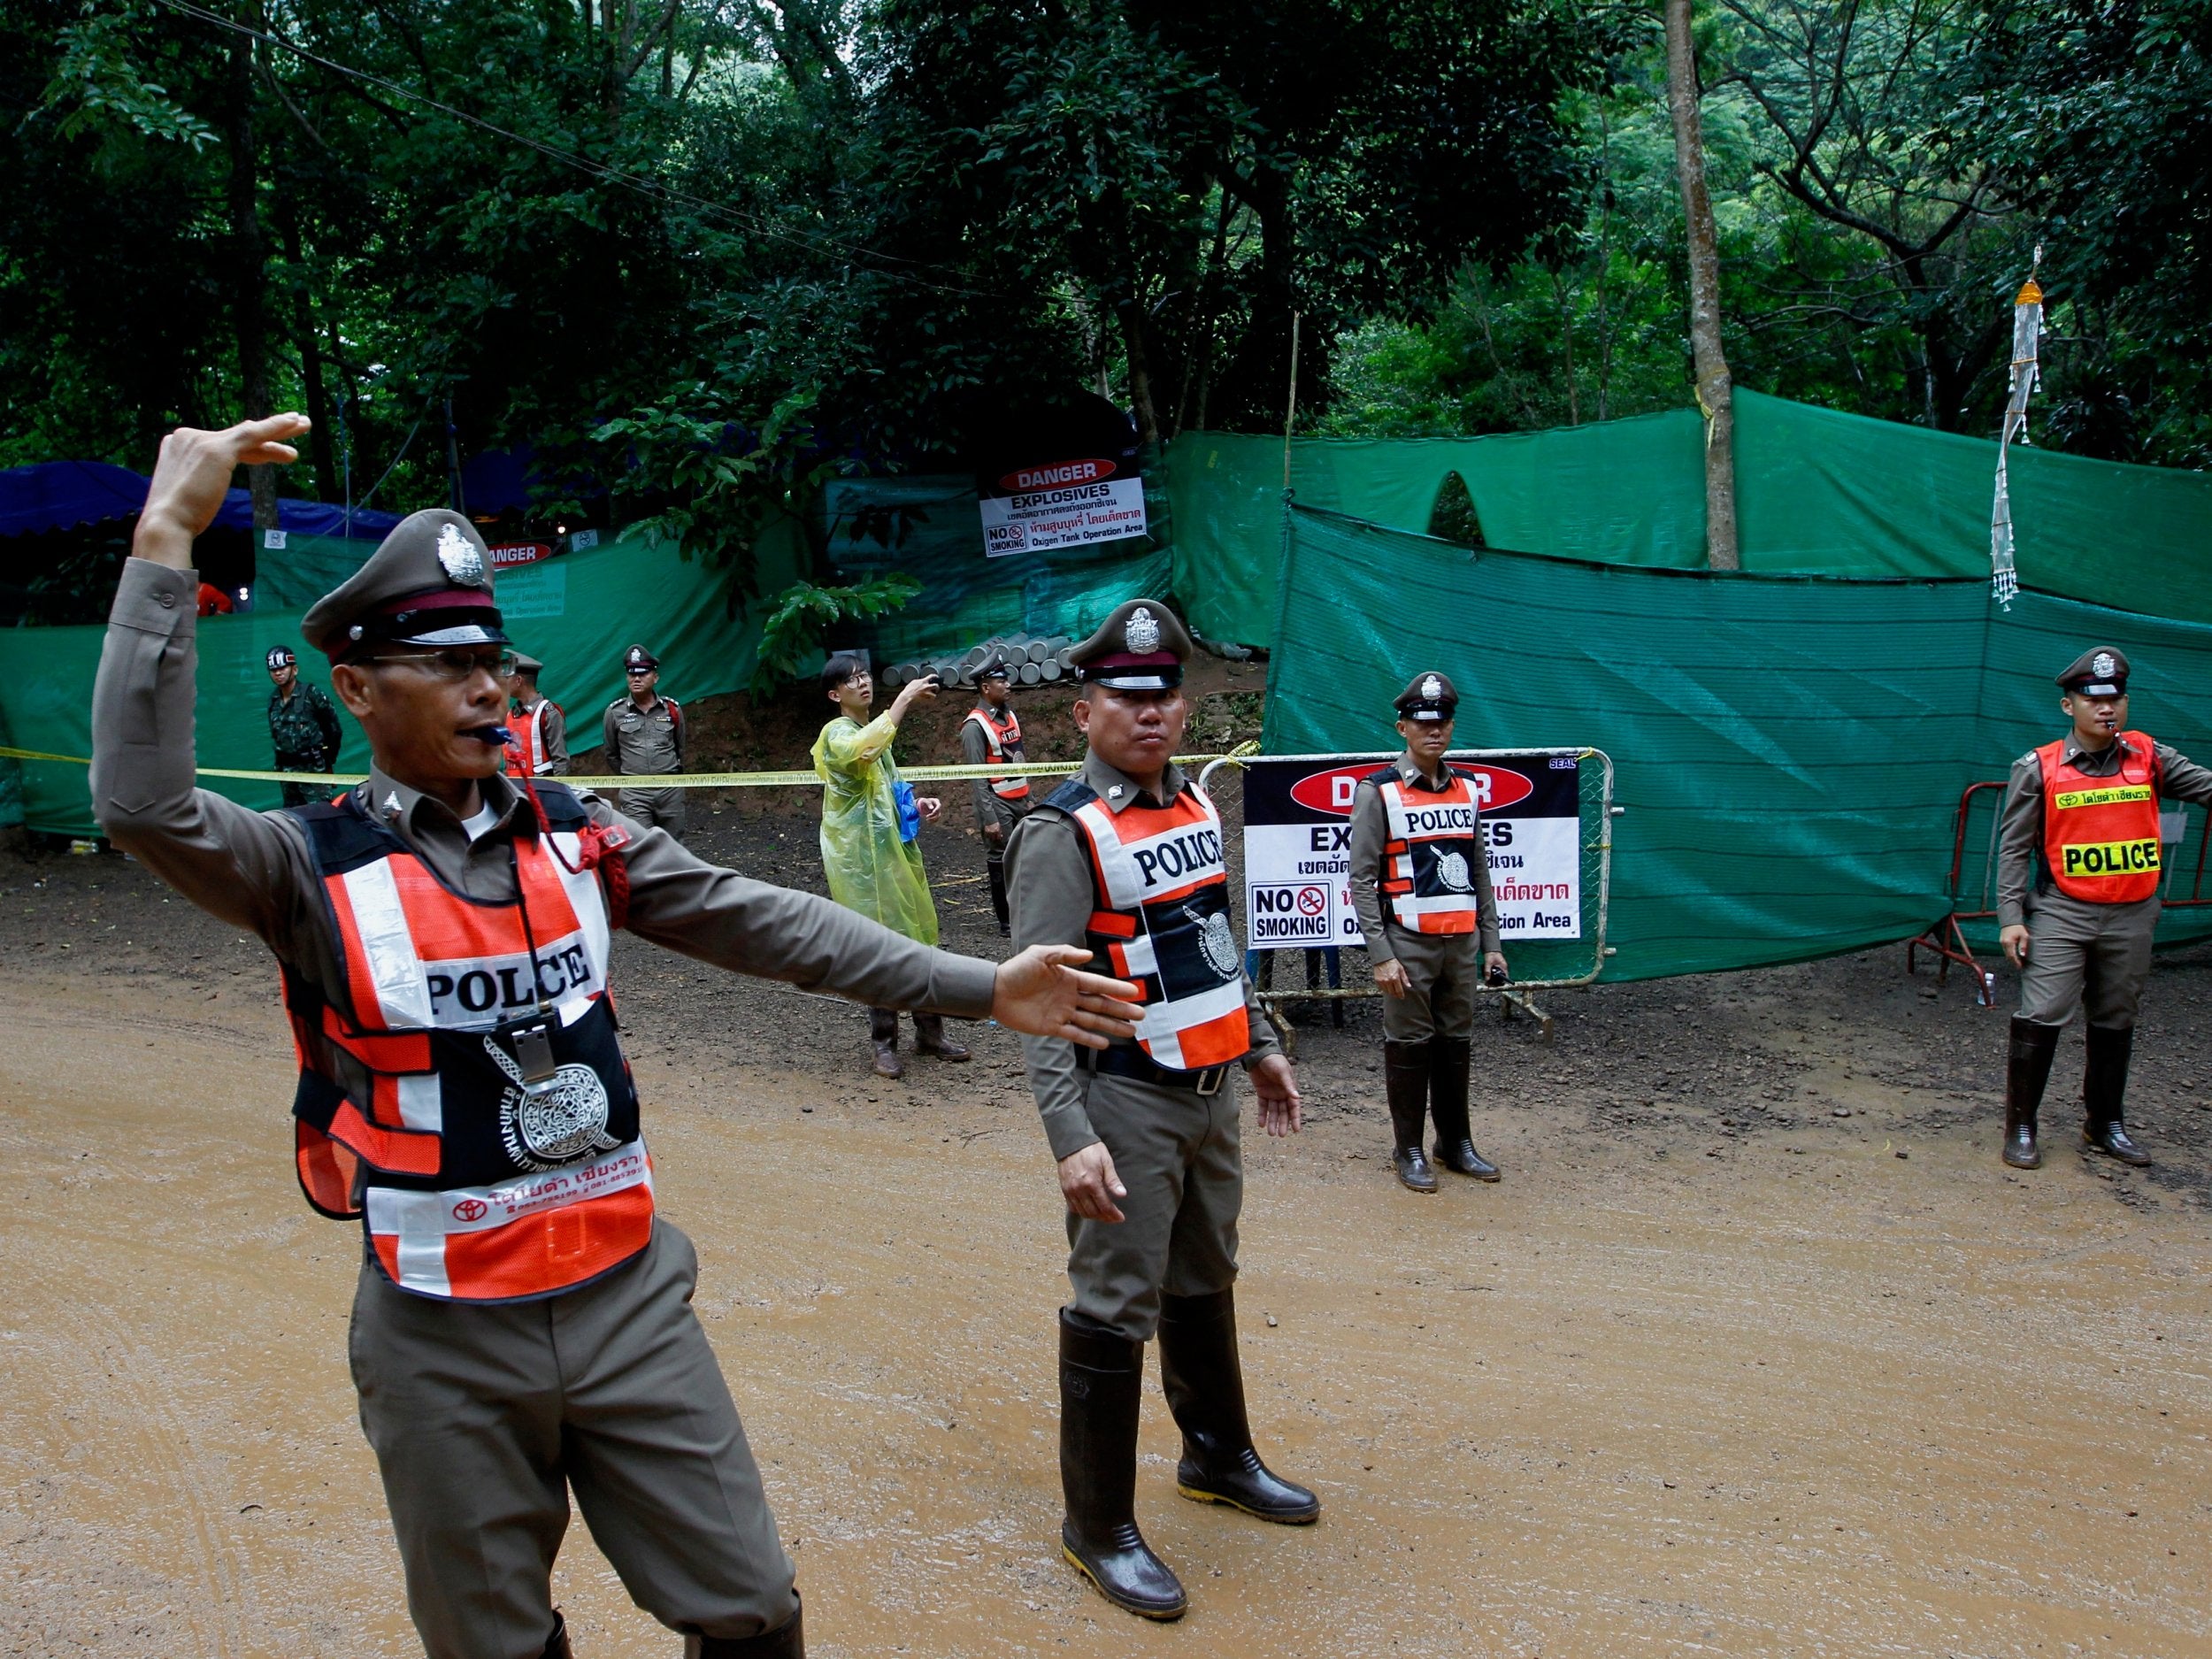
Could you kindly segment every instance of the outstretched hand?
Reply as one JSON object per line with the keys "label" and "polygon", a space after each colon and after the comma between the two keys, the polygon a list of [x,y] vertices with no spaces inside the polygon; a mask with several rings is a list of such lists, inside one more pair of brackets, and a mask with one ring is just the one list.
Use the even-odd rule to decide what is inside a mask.
{"label": "outstretched hand", "polygon": [[209,527],[222,507],[237,466],[296,462],[298,451],[285,441],[304,434],[311,424],[303,415],[289,412],[241,423],[220,432],[180,427],[164,438],[134,539],[134,555],[177,568],[189,567],[193,540]]}
{"label": "outstretched hand", "polygon": [[1097,1049],[1118,1039],[1133,1039],[1142,1012],[1138,986],[1082,971],[1076,965],[1090,960],[1090,953],[1078,946],[1041,944],[1031,947],[997,967],[992,1016],[1001,1025],[1029,1034],[1064,1038]]}

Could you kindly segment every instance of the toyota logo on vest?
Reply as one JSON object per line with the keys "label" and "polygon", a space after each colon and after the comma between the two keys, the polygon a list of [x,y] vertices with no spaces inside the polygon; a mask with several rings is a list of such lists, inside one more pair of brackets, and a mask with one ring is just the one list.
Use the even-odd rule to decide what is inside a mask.
{"label": "toyota logo on vest", "polygon": [[[1310,810],[1341,817],[1351,815],[1357,784],[1379,769],[1373,764],[1334,768],[1306,775],[1290,788],[1293,801]],[[1519,802],[1533,794],[1533,784],[1521,773],[1509,769],[1455,762],[1452,769],[1471,782],[1479,809],[1490,812]]]}
{"label": "toyota logo on vest", "polygon": [[452,1214],[455,1219],[466,1223],[472,1223],[480,1219],[489,1212],[489,1205],[483,1201],[474,1198],[467,1198],[460,1201],[452,1207]]}

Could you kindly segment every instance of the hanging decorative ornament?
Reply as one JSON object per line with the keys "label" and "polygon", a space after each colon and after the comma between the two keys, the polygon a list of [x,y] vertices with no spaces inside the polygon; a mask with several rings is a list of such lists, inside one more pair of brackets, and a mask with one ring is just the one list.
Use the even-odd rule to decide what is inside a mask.
{"label": "hanging decorative ornament", "polygon": [[2039,382],[2039,344],[2042,330],[2043,293],[2034,276],[2043,250],[2038,245],[2030,277],[2016,297],[2009,390],[2001,434],[1996,469],[1992,525],[1992,595],[2006,611],[2019,591],[2009,498],[2008,459],[2010,443],[2016,439],[2027,444],[2026,420],[2029,399]]}

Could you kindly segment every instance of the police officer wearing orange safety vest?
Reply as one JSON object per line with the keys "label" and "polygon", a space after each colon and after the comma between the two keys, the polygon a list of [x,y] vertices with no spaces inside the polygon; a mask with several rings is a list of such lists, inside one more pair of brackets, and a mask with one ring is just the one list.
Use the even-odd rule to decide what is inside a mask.
{"label": "police officer wearing orange safety vest", "polygon": [[514,785],[500,765],[509,655],[484,543],[465,517],[441,509],[406,517],[355,575],[309,611],[303,629],[371,745],[369,780],[334,802],[260,814],[195,787],[193,540],[214,518],[237,465],[291,462],[305,419],[284,414],[215,433],[180,429],[165,440],[112,608],[94,702],[92,797],[106,833],[195,903],[265,940],[276,956],[300,1064],[293,1109],[297,1177],[311,1205],[365,1230],[349,1345],[362,1424],[380,1463],[414,1622],[431,1659],[565,1659],[569,1647],[549,1579],[573,1499],[635,1603],[683,1636],[691,1659],[802,1654],[799,1595],[728,1388],[691,1306],[698,1262],[686,1236],[657,1214],[641,1106],[609,1002],[610,933],[621,926],[699,959],[881,1005],[920,1006],[1090,1044],[1132,1030],[1131,989],[1077,972],[1083,951],[1032,952],[998,967],[919,946],[831,902],[707,865],[673,840],[549,779]]}
{"label": "police officer wearing orange safety vest", "polygon": [[2085,1016],[2085,1145],[2133,1166],[2152,1162],[2125,1130],[2124,1103],[2139,1003],[2150,967],[2162,866],[2161,808],[2166,800],[2212,804],[2212,772],[2128,725],[2130,662],[2116,647],[2087,650],[2056,677],[2072,727],[2065,736],[2021,756],[2013,764],[2001,810],[1997,884],[2001,946],[2021,974],[2021,1002],[2010,1026],[2003,1160],[2015,1168],[2039,1168],[2038,1114],[2062,1029],[2078,1004]]}
{"label": "police officer wearing orange safety vest", "polygon": [[1394,1136],[1394,1167],[1402,1184],[1414,1192],[1433,1194],[1438,1181],[1422,1146],[1427,1118],[1435,1119],[1435,1158],[1450,1171],[1487,1182],[1500,1179],[1499,1169],[1480,1155],[1471,1141],[1470,1105],[1471,1037],[1479,976],[1503,985],[1507,974],[1477,796],[1471,780],[1447,764],[1459,698],[1452,681],[1439,671],[1417,674],[1394,703],[1406,749],[1393,764],[1363,780],[1355,794],[1348,851],[1348,881],[1383,1002],[1386,1095]]}
{"label": "police officer wearing orange safety vest", "polygon": [[1072,713],[1089,746],[1081,770],[1015,826],[1006,860],[1015,944],[1084,945],[1100,966],[1142,986],[1146,1010],[1134,1039],[1094,1052],[1048,1037],[1026,1040],[1025,1056],[1066,1204],[1072,1296],[1059,1312],[1064,1555],[1112,1602],[1146,1618],[1179,1618],[1187,1601],[1174,1571],[1148,1548],[1134,1518],[1134,1491],[1144,1344],[1157,1331],[1164,1390],[1183,1440],[1176,1482],[1182,1495],[1282,1524],[1310,1524],[1320,1513],[1315,1494],[1269,1471],[1252,1444],[1240,1364],[1233,1296],[1242,1170],[1234,1069],[1251,1074],[1261,1125],[1272,1136],[1297,1133],[1302,1110],[1294,1075],[1252,994],[1231,922],[1221,820],[1210,799],[1172,762],[1188,716],[1180,680],[1193,642],[1180,621],[1157,600],[1126,603],[1070,655],[1082,682]]}
{"label": "police officer wearing orange safety vest", "polygon": [[539,690],[538,680],[544,666],[540,660],[518,651],[508,687],[512,702],[510,722],[511,740],[506,748],[506,771],[510,777],[523,778],[565,775],[570,772],[572,763],[565,743],[565,711]]}
{"label": "police officer wearing orange safety vest", "polygon": [[[1002,655],[995,651],[976,672],[980,702],[964,718],[961,733],[964,757],[970,765],[1018,764],[1025,760],[1020,724],[1010,705],[1011,671]],[[990,900],[1002,935],[1010,935],[1010,914],[1003,874],[1004,852],[1010,833],[1033,805],[1032,787],[1025,774],[973,779],[971,789],[979,834],[984,842]]]}

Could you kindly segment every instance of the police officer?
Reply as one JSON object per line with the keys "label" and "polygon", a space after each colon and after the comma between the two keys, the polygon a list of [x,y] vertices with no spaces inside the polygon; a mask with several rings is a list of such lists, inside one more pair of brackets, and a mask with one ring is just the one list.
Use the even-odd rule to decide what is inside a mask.
{"label": "police officer", "polygon": [[1355,793],[1348,879],[1384,1004],[1386,1097],[1394,1134],[1394,1167],[1403,1187],[1432,1194],[1438,1181],[1422,1147],[1425,1118],[1435,1118],[1435,1158],[1448,1169],[1480,1180],[1496,1181],[1501,1172],[1471,1143],[1469,1104],[1471,1039],[1479,974],[1502,985],[1507,975],[1478,801],[1470,780],[1447,765],[1459,695],[1446,674],[1418,673],[1395,700],[1397,728],[1408,747],[1394,763],[1362,780]]}
{"label": "police officer", "polygon": [[512,704],[509,724],[514,739],[507,752],[509,775],[522,777],[560,776],[570,772],[572,763],[565,743],[565,711],[540,691],[538,682],[544,666],[540,660],[518,651],[508,687]]}
{"label": "police officer", "polygon": [[[659,775],[680,772],[683,767],[686,734],[685,718],[678,702],[657,695],[658,667],[657,657],[639,643],[626,649],[623,661],[628,693],[608,705],[602,725],[606,772],[625,775]],[[686,826],[686,792],[679,787],[624,787],[618,797],[622,811],[641,824],[664,828],[680,841]]]}
{"label": "police officer", "polygon": [[1230,921],[1221,820],[1210,800],[1171,762],[1188,713],[1179,684],[1192,642],[1179,618],[1156,600],[1126,603],[1071,654],[1083,684],[1073,713],[1089,744],[1082,769],[1014,827],[1006,860],[1015,944],[1079,944],[1144,989],[1145,1015],[1135,1038],[1095,1053],[1046,1038],[1025,1042],[1025,1061],[1067,1204],[1071,1298],[1059,1314],[1064,1554],[1112,1602],[1154,1620],[1179,1617],[1187,1600],[1173,1571],[1148,1548],[1133,1517],[1134,1482],[1144,1343],[1157,1331],[1164,1393],[1184,1441],[1176,1479],[1182,1495],[1289,1525],[1316,1520],[1318,1499],[1267,1470],[1252,1445],[1238,1355],[1233,1286],[1242,1176],[1233,1067],[1250,1072],[1269,1134],[1297,1133],[1302,1105],[1293,1074],[1252,995]]}
{"label": "police officer", "polygon": [[[266,712],[274,751],[275,771],[326,773],[333,772],[342,738],[337,714],[325,693],[316,687],[299,680],[295,653],[287,646],[276,645],[266,652],[266,668],[273,687]],[[328,799],[329,787],[288,782],[280,785],[282,804],[290,807]]]}
{"label": "police officer", "polygon": [[2086,650],[2056,677],[2070,730],[2015,760],[2001,809],[1997,886],[2001,947],[2021,973],[2021,1002],[2010,1026],[2003,1160],[2015,1168],[2039,1168],[2038,1114],[2062,1028],[2079,1004],[2086,1019],[2084,1144],[2133,1166],[2152,1162],[2125,1131],[2124,1101],[2138,1009],[2150,966],[2162,867],[2161,806],[2167,800],[2212,804],[2212,772],[2128,726],[2130,662],[2116,647]]}
{"label": "police officer", "polygon": [[801,1654],[798,1594],[729,1392],[691,1306],[697,1258],[681,1232],[657,1217],[637,1099],[608,1002],[609,930],[624,926],[699,959],[877,1003],[925,1006],[1087,1043],[1132,1030],[1131,989],[1076,971],[1081,950],[1027,954],[997,968],[908,941],[830,902],[705,864],[674,841],[549,779],[522,795],[499,771],[504,637],[483,542],[465,517],[441,510],[411,514],[303,624],[372,749],[369,780],[333,803],[259,814],[195,786],[192,721],[196,663],[190,547],[223,504],[235,465],[290,461],[303,418],[284,414],[215,433],[179,430],[165,441],[116,596],[94,700],[92,797],[107,835],[196,904],[265,941],[276,956],[302,1063],[294,1107],[297,1176],[317,1210],[362,1220],[365,1244],[349,1339],[361,1420],[381,1469],[413,1618],[431,1659],[565,1659],[570,1647],[550,1599],[550,1572],[574,1501],[636,1603],[683,1635],[690,1659]]}
{"label": "police officer", "polygon": [[[963,722],[961,734],[964,761],[971,765],[1019,764],[1025,760],[1021,727],[1010,703],[1012,672],[1002,653],[995,651],[976,670],[979,700]],[[1018,773],[972,780],[972,794],[979,834],[984,843],[990,901],[1002,936],[1010,935],[1010,915],[1003,873],[1004,851],[1011,831],[1033,804],[1028,777]]]}

